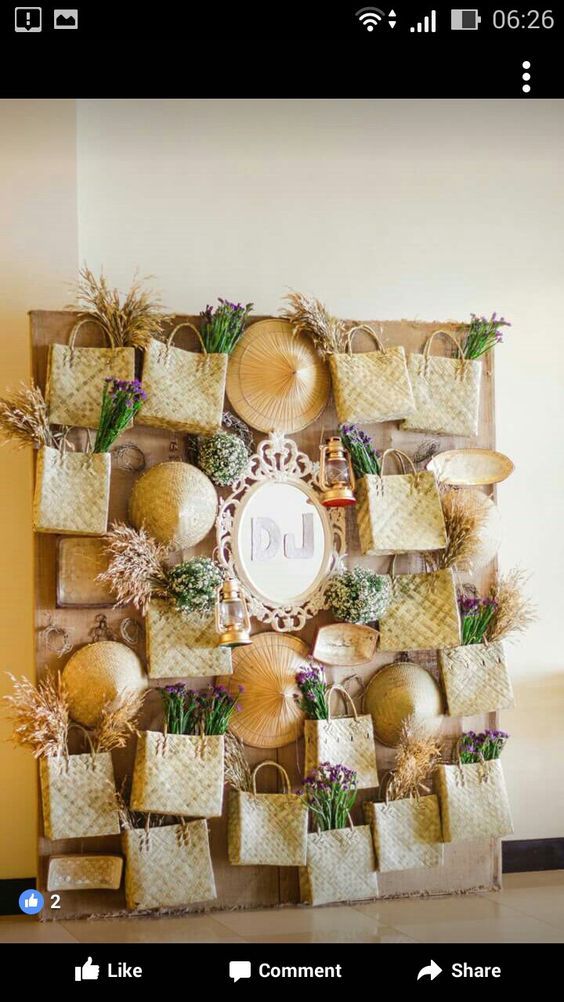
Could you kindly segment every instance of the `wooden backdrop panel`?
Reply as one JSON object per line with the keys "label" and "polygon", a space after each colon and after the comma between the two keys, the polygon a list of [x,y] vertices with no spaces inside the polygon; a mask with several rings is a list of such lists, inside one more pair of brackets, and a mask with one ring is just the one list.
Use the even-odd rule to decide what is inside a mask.
{"label": "wooden backdrop panel", "polygon": [[[143,622],[134,609],[56,608],[57,536],[45,534],[35,534],[35,600],[36,660],[38,677],[49,667],[62,667],[69,655],[59,658],[46,647],[44,629],[51,622],[67,630],[74,650],[90,641],[97,613],[104,612],[110,629],[120,641],[119,625],[127,616]],[[446,846],[444,867],[379,874],[379,893],[381,897],[457,893],[471,889],[496,888],[500,883],[500,845],[496,839]],[[176,912],[276,906],[299,902],[297,869],[293,868],[233,867],[227,862],[226,810],[222,817],[209,822],[212,855],[217,887],[217,900],[208,906],[195,905]],[[32,362],[34,380],[44,388],[49,344],[66,342],[77,317],[71,312],[33,311],[31,316]],[[118,891],[67,892],[61,895],[60,911],[43,910],[43,919],[91,915],[115,915],[125,912],[123,888]],[[120,852],[120,837],[112,837],[52,842],[44,837],[40,812],[38,887],[45,892],[48,860],[51,855],[81,852]],[[377,448],[397,447],[411,454],[425,441],[436,441],[440,451],[470,445],[466,439],[402,431],[394,422],[369,426]],[[176,447],[183,459],[183,438],[166,431],[139,426],[123,434],[121,441],[135,442],[143,451],[147,468],[174,456]],[[427,336],[436,328],[456,330],[456,323],[385,320],[381,325],[385,343],[404,345],[407,351],[420,351]],[[470,444],[495,449],[493,361],[491,354],[483,360],[479,437]],[[303,745],[302,741],[274,751],[247,748],[251,765],[273,757],[286,768],[295,787],[302,781]],[[293,437],[303,451],[316,459],[322,438],[336,429],[336,417],[332,400],[319,420]],[[113,462],[109,520],[126,519],[128,499],[137,474],[123,469]],[[347,511],[347,548],[349,562],[387,572],[390,559],[361,556],[354,512]],[[360,707],[361,688],[379,667],[396,660],[397,654],[377,654],[371,663],[354,670],[355,677],[347,684]],[[493,726],[498,718],[492,714],[483,717],[459,719],[444,717],[442,734],[446,741],[454,741],[462,728]],[[113,754],[118,787],[131,773],[135,744],[131,741],[128,748]],[[149,693],[141,726],[160,728],[162,718],[158,693]],[[311,648],[318,626],[331,620],[328,613],[322,613],[299,634]],[[380,775],[393,766],[394,752],[377,743],[377,758]],[[435,651],[411,653],[410,659],[425,665],[438,679]],[[212,552],[215,541],[214,529],[203,542],[183,556]],[[95,326],[81,329],[81,343],[95,345],[100,343]],[[327,668],[328,679],[342,682],[354,673],[351,669]],[[258,790],[272,789],[273,776],[263,771],[258,777]],[[474,580],[479,587],[486,586],[495,572],[494,564]],[[362,823],[362,802],[376,791],[363,791],[354,812],[355,821]],[[369,336],[362,334],[356,338],[355,349],[363,351],[373,348]],[[418,557],[404,558],[400,570],[418,570]],[[135,650],[145,660],[143,633]],[[264,624],[254,622],[255,633],[268,629]],[[186,319],[197,323],[196,316],[176,317],[175,322]],[[207,680],[194,680],[194,685],[207,685]],[[255,431],[255,443],[265,437]],[[380,321],[366,321],[379,329]]]}

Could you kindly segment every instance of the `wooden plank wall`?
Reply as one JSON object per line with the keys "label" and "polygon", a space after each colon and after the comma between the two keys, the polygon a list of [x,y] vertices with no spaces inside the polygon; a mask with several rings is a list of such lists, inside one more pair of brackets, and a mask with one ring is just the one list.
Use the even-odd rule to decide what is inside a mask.
{"label": "wooden plank wall", "polygon": [[[37,672],[40,677],[48,666],[62,667],[68,654],[60,659],[46,647],[44,627],[52,622],[68,631],[73,650],[90,641],[97,613],[105,612],[110,628],[119,640],[119,626],[124,617],[141,618],[134,610],[56,608],[57,536],[38,533],[35,538],[35,611]],[[379,896],[454,893],[476,888],[495,888],[500,883],[500,852],[496,839],[446,846],[444,867],[379,875]],[[209,821],[212,855],[218,894],[214,909],[252,908],[299,902],[297,872],[294,868],[232,867],[227,862],[225,816]],[[35,311],[31,313],[32,364],[34,380],[44,388],[48,348],[54,342],[65,343],[76,318],[69,312]],[[69,892],[62,894],[60,911],[43,910],[45,919],[75,916],[119,914],[124,909],[123,890],[116,892]],[[38,887],[45,890],[49,855],[76,852],[120,852],[120,838],[116,837],[50,842],[40,827],[38,845]],[[493,361],[491,354],[484,359],[481,400],[480,433],[477,441],[439,437],[440,450],[468,445],[495,448]],[[384,342],[402,344],[409,351],[419,351],[429,333],[438,328],[455,330],[456,323],[407,321],[383,321]],[[176,442],[183,457],[183,441],[167,431],[136,427],[122,437],[142,447],[147,467],[168,459]],[[401,431],[394,422],[370,426],[377,448],[397,447],[412,455],[422,442],[434,436]],[[109,520],[126,519],[128,498],[136,476],[113,463]],[[303,748],[294,744],[276,751],[247,749],[252,765],[274,756],[286,768],[295,787],[300,784]],[[337,428],[332,401],[319,420],[294,437],[301,449],[316,459],[321,436]],[[354,512],[347,511],[347,545],[349,565],[360,564],[387,572],[389,559],[360,556]],[[132,741],[127,749],[113,754],[118,783],[131,771],[134,749]],[[161,727],[160,701],[156,693],[149,694],[142,726]],[[356,670],[362,682],[368,682],[375,669],[396,659],[396,654],[378,654],[370,664]],[[377,745],[378,770],[382,774],[393,765],[393,751]],[[311,646],[317,626],[330,620],[327,613],[309,622],[300,635]],[[437,676],[435,652],[422,652],[411,656]],[[444,738],[455,738],[460,731],[460,720],[444,718]],[[494,725],[496,716],[466,719],[463,728]],[[100,344],[95,328],[86,327],[81,330],[81,344]],[[192,553],[211,553],[215,540],[213,531]],[[351,674],[351,669],[327,669],[330,680],[341,681]],[[356,350],[368,350],[373,346],[368,335],[357,336]],[[258,790],[272,789],[272,776],[259,773]],[[417,558],[404,559],[400,570],[418,570]],[[495,571],[494,565],[474,583],[485,586]],[[355,821],[362,822],[361,801],[370,795],[364,790],[355,811]],[[143,634],[135,650],[144,659]],[[352,682],[350,692],[358,694],[360,684]],[[177,317],[176,322],[186,318],[197,324],[197,316]],[[256,632],[266,629],[262,624],[255,623]],[[184,334],[186,347],[195,347]],[[185,911],[203,910],[198,905]],[[256,432],[255,442],[264,437]],[[379,321],[367,321],[378,328]]]}

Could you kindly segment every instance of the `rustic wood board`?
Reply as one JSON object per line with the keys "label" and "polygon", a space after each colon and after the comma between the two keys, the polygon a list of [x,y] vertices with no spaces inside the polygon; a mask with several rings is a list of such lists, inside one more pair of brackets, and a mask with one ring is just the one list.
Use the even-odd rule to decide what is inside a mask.
{"label": "rustic wood board", "polygon": [[[475,889],[498,889],[501,879],[500,844],[496,839],[445,846],[445,866],[432,870],[415,870],[379,875],[379,892],[381,897],[458,893]],[[37,673],[40,677],[47,667],[62,667],[68,655],[59,658],[46,647],[43,629],[51,622],[67,630],[74,650],[92,639],[89,635],[99,611],[105,613],[110,629],[119,637],[119,625],[126,616],[142,621],[134,610],[56,608],[57,536],[39,533],[35,537],[35,613]],[[227,861],[225,810],[223,817],[209,821],[212,854],[218,897],[207,910],[268,907],[299,902],[297,871],[293,868],[233,867]],[[495,448],[493,356],[487,356],[483,364],[479,437],[471,443],[459,438],[404,432],[393,422],[369,427],[378,448],[397,447],[412,455],[424,440],[438,441],[441,451],[468,445]],[[35,311],[31,312],[32,367],[34,380],[44,388],[48,348],[51,343],[66,343],[76,317],[70,312]],[[113,915],[125,911],[123,889],[116,891],[67,892],[61,895],[60,911],[43,910],[43,919]],[[45,892],[48,860],[51,855],[81,852],[120,852],[120,838],[114,837],[51,842],[44,837],[40,812],[38,887]],[[147,467],[168,459],[176,445],[183,457],[183,439],[168,432],[139,426],[124,434],[123,439],[137,444],[144,452]],[[401,344],[409,351],[419,351],[429,333],[438,328],[455,330],[455,322],[383,321],[382,326],[385,343]],[[274,757],[286,768],[295,787],[301,783],[302,742],[273,751],[248,748],[248,757],[252,764]],[[137,475],[113,464],[109,520],[126,519],[128,497]],[[337,428],[332,400],[319,420],[293,437],[303,451],[316,459],[321,437]],[[376,654],[371,663],[355,669],[327,668],[328,679],[341,682],[354,673],[349,689],[356,696],[378,667],[396,660],[397,654]],[[387,571],[389,558],[361,557],[354,513],[347,511],[347,547],[349,562]],[[128,748],[113,755],[118,784],[130,773],[134,752],[133,741]],[[160,701],[156,693],[149,694],[142,726],[160,727]],[[381,775],[393,765],[394,751],[377,744],[378,769]],[[310,621],[300,635],[311,647],[317,627],[331,618],[325,613]],[[438,677],[434,651],[411,654],[411,659],[426,665]],[[496,714],[463,720],[464,728],[495,725]],[[446,717],[442,733],[446,739],[455,739],[460,731],[460,721]],[[84,344],[99,344],[96,328],[87,326],[80,331]],[[214,531],[190,553],[211,553],[215,540]],[[480,587],[487,585],[496,569],[494,564],[474,581]],[[363,791],[355,810],[355,821],[362,822],[362,800],[370,797],[372,791]],[[357,339],[356,350],[368,350],[373,346],[365,333]],[[259,774],[258,790],[267,790],[273,776]],[[417,557],[404,559],[400,570],[417,569]],[[203,906],[192,906],[175,913],[202,911]],[[144,648],[142,636],[135,650],[143,659]],[[267,629],[263,624],[254,623],[255,633]],[[196,316],[174,318],[198,322]],[[255,431],[255,443],[265,436]],[[380,321],[367,321],[378,328]]]}

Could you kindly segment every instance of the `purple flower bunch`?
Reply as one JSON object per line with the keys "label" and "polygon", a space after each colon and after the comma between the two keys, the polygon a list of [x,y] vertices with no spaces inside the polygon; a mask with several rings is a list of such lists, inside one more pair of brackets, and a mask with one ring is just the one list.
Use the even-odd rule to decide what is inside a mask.
{"label": "purple flower bunch", "polygon": [[[192,690],[184,684],[176,684],[163,687],[159,690],[163,706],[167,733],[175,734],[200,734],[209,735],[226,733],[231,717],[239,709],[238,698],[231,695],[224,685],[211,685],[205,690]],[[243,686],[238,686],[238,694],[243,693]]]}
{"label": "purple flower bunch", "polygon": [[337,428],[344,448],[349,452],[355,476],[359,479],[368,474],[374,474],[379,475],[380,469],[381,454],[375,448],[369,435],[356,424],[342,424]]}
{"label": "purple flower bunch", "polygon": [[458,599],[461,618],[462,632],[462,645],[481,644],[487,637],[487,630],[497,610],[497,602],[491,597],[482,598],[478,596],[471,596],[462,594]]}
{"label": "purple flower bunch", "polygon": [[502,328],[512,325],[502,317],[498,317],[494,311],[490,318],[471,314],[470,323],[463,328],[464,334],[462,345],[464,357],[470,359],[476,359],[487,353],[497,344],[503,341]]}
{"label": "purple flower bunch", "polygon": [[146,394],[139,380],[120,380],[110,376],[105,378],[101,406],[100,418],[93,452],[108,452],[111,446],[120,434],[128,427],[146,399]]}
{"label": "purple flower bunch", "polygon": [[306,666],[296,673],[296,682],[301,694],[299,701],[300,707],[308,719],[319,719],[326,720],[329,716],[327,696],[329,687],[326,681],[323,666],[309,655],[306,659]]}
{"label": "purple flower bunch", "polygon": [[204,348],[209,353],[231,353],[242,334],[249,315],[254,305],[253,303],[249,303],[244,306],[240,303],[233,303],[225,299],[218,298],[219,306],[215,307],[208,305],[200,315],[202,319],[200,334]]}
{"label": "purple flower bunch", "polygon": [[465,732],[461,737],[459,743],[459,755],[461,764],[473,764],[478,762],[491,760],[499,758],[504,747],[509,737],[509,733],[499,730],[487,730],[479,733],[473,731]]}
{"label": "purple flower bunch", "polygon": [[357,774],[343,765],[323,762],[305,779],[302,793],[314,818],[318,831],[327,831],[347,827],[350,812],[356,799],[357,791]]}

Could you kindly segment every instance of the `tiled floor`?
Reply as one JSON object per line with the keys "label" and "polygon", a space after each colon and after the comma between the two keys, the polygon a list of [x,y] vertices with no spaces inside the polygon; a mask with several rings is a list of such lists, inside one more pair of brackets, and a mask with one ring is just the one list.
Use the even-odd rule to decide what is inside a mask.
{"label": "tiled floor", "polygon": [[178,918],[98,920],[39,923],[25,917],[0,919],[0,942],[316,942],[463,942],[564,942],[564,870],[535,873],[506,875],[502,892],[424,899],[408,899],[377,902],[363,905],[305,909],[286,908],[253,912],[227,912]]}

